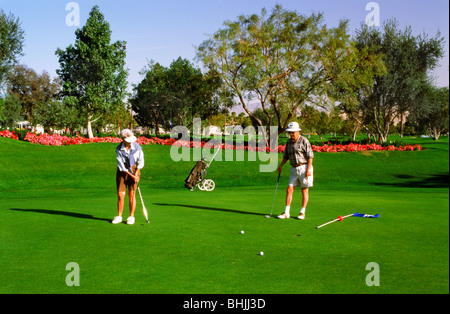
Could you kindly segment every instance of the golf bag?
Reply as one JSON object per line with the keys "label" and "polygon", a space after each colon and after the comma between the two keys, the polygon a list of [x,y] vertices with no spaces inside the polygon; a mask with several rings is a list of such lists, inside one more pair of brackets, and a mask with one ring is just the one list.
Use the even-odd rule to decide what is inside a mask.
{"label": "golf bag", "polygon": [[214,190],[215,186],[215,182],[210,179],[206,179],[207,169],[211,164],[212,160],[214,159],[221,147],[219,147],[212,158],[210,162],[206,162],[204,157],[200,160],[195,165],[188,176],[185,180],[185,187],[191,191],[192,191],[197,187],[203,191],[210,191]]}
{"label": "golf bag", "polygon": [[185,187],[190,190],[194,190],[195,186],[199,183],[203,181],[205,176],[206,176],[206,164],[204,160],[204,159],[198,161],[191,171],[189,175],[185,180]]}

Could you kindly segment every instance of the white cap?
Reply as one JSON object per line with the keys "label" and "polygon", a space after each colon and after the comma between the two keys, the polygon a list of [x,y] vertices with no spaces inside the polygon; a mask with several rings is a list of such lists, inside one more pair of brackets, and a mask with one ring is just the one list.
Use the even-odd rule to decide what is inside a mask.
{"label": "white cap", "polygon": [[136,138],[133,133],[130,129],[123,129],[120,134],[123,140],[129,143],[131,143],[136,142]]}
{"label": "white cap", "polygon": [[288,124],[288,129],[287,127],[286,132],[294,132],[301,131],[301,130],[298,123],[296,122],[292,122]]}
{"label": "white cap", "polygon": [[124,141],[129,142],[127,143],[132,143],[136,142],[137,138],[133,135],[132,136],[125,138],[124,137]]}

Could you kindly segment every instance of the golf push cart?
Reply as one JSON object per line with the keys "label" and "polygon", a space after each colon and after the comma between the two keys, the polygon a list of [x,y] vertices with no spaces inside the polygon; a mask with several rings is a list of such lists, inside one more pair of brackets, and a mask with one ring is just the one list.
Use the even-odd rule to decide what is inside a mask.
{"label": "golf push cart", "polygon": [[219,151],[222,147],[219,147],[209,162],[206,162],[206,157],[204,157],[198,161],[191,171],[189,175],[185,180],[185,187],[191,191],[194,191],[197,186],[201,191],[213,191],[215,187],[215,182],[210,179],[206,179],[207,171],[212,162]]}

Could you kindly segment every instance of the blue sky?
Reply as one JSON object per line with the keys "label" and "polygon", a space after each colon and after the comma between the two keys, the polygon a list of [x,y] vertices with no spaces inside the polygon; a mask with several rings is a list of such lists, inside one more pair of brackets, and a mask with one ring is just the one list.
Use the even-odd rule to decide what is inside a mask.
{"label": "blue sky", "polygon": [[[26,36],[24,54],[19,61],[40,73],[45,70],[54,78],[59,65],[55,52],[58,47],[63,49],[74,42],[76,26],[66,26],[66,16],[71,12],[66,10],[66,3],[76,2],[80,9],[80,28],[84,25],[93,6],[97,4],[112,28],[113,40],[127,40],[127,65],[130,83],[139,83],[142,78],[138,72],[152,59],[166,66],[179,57],[195,61],[195,48],[211,34],[222,27],[224,21],[233,20],[240,14],[260,13],[263,6],[270,12],[277,2],[287,9],[308,15],[314,12],[323,12],[326,23],[330,26],[336,26],[341,18],[349,19],[352,32],[357,29],[370,12],[365,9],[370,0],[201,0],[80,0],[76,1],[66,0],[0,0],[0,8],[6,13],[10,12],[20,19]],[[426,33],[433,37],[439,29],[445,39],[445,57],[440,61],[441,66],[433,73],[437,77],[436,84],[442,86],[449,86],[449,2],[445,0],[379,0],[375,2],[379,5],[381,22],[394,17],[398,20],[402,29],[407,25],[411,25],[415,34]]]}

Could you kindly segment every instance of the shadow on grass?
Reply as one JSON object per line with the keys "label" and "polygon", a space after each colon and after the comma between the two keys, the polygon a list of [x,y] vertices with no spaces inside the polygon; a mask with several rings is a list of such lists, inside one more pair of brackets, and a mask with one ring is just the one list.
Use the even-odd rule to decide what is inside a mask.
{"label": "shadow on grass", "polygon": [[65,216],[84,219],[89,219],[94,220],[111,222],[111,220],[109,219],[103,218],[99,218],[95,217],[92,215],[77,213],[62,211],[55,210],[39,209],[28,209],[10,208],[10,210],[24,212],[31,212],[43,214],[56,215]]}
{"label": "shadow on grass", "polygon": [[403,181],[388,183],[381,183],[377,182],[373,185],[384,186],[392,186],[412,188],[449,188],[449,178],[450,178],[448,173],[443,173],[439,174],[433,175],[426,177],[416,177],[409,175],[404,175],[400,174],[395,176],[396,178],[404,180]]}
{"label": "shadow on grass", "polygon": [[238,210],[222,208],[211,207],[192,205],[182,204],[178,204],[158,203],[153,203],[154,205],[161,206],[172,206],[190,208],[204,210],[218,211],[234,213],[241,214],[264,216],[264,214],[259,213],[249,212]]}

